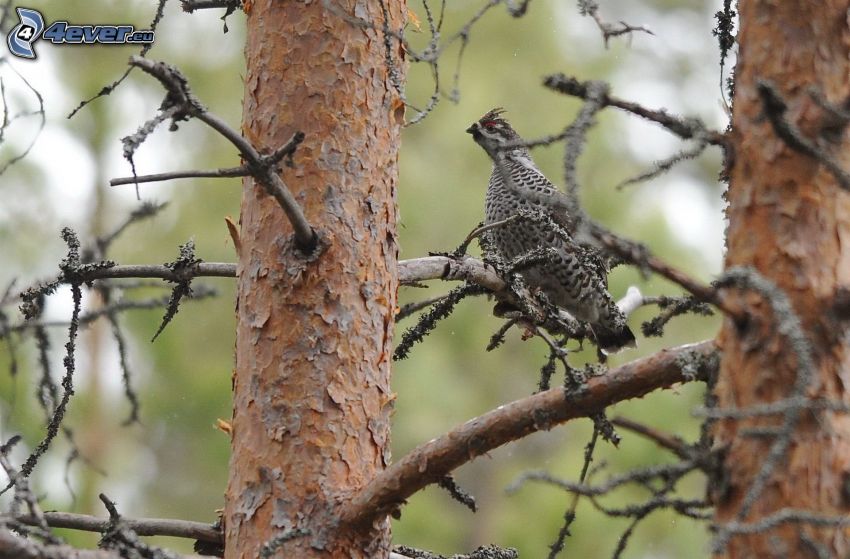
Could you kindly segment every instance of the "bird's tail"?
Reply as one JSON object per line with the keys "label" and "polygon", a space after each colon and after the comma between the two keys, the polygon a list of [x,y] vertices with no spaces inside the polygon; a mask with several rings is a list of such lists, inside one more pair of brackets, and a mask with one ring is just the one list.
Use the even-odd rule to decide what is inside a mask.
{"label": "bird's tail", "polygon": [[592,325],[592,330],[600,350],[606,354],[611,354],[616,353],[626,348],[634,348],[636,344],[635,336],[628,326],[624,324],[613,327],[606,326],[598,323]]}

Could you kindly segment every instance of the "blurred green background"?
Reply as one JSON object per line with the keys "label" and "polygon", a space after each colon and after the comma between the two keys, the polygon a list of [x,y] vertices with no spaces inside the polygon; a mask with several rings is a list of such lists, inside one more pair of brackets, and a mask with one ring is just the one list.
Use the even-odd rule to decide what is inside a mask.
{"label": "blurred green background", "polygon": [[[648,26],[654,33],[612,39],[607,50],[593,19],[580,16],[574,2],[534,0],[525,18],[514,19],[499,5],[473,27],[460,71],[458,104],[443,99],[432,115],[403,133],[399,195],[402,259],[453,249],[481,219],[490,163],[463,130],[488,109],[500,105],[521,135],[533,139],[563,130],[580,104],[541,87],[542,77],[555,71],[610,82],[615,95],[704,120],[715,129],[726,127],[712,17],[720,1],[609,1],[600,6],[603,19]],[[66,468],[70,446],[60,436],[33,476],[46,508],[104,515],[96,493],[106,492],[127,516],[174,517],[212,522],[223,503],[229,448],[228,437],[212,427],[217,419],[230,417],[230,381],[234,339],[233,280],[207,280],[220,293],[217,299],[188,303],[153,345],[149,341],[161,319],[161,311],[133,311],[120,317],[128,335],[131,378],[141,397],[141,424],[122,427],[130,408],[122,393],[117,348],[105,321],[84,328],[79,341],[76,387],[68,418],[82,456]],[[48,121],[27,158],[0,175],[0,289],[17,277],[17,288],[52,275],[66,250],[58,235],[64,225],[78,230],[84,244],[122,221],[138,205],[132,186],[109,188],[108,179],[131,174],[118,141],[156,113],[163,92],[152,79],[135,73],[111,95],[94,102],[68,121],[68,112],[122,74],[134,47],[59,47],[37,42],[38,61],[2,58],[0,69],[11,114],[34,110],[38,103],[23,78],[43,95]],[[680,141],[653,125],[608,109],[600,114],[579,164],[582,200],[589,214],[705,280],[721,269],[723,229],[718,151],[710,151],[649,183],[616,190],[616,184],[683,148]],[[486,543],[517,547],[522,557],[545,557],[571,497],[547,486],[529,485],[510,495],[504,490],[522,471],[542,469],[568,479],[577,479],[591,422],[577,421],[497,450],[457,471],[457,481],[477,498],[481,510],[474,515],[434,487],[414,496],[394,526],[394,541],[446,554],[466,552]],[[539,340],[522,341],[513,329],[503,347],[489,354],[483,349],[501,322],[490,314],[492,303],[481,299],[465,301],[395,369],[393,385],[397,395],[392,451],[396,457],[478,414],[533,392],[548,351]],[[239,218],[239,180],[209,179],[142,185],[142,199],[170,203],[158,217],[131,227],[109,253],[121,263],[162,263],[175,259],[178,245],[193,237],[199,257],[207,261],[235,261],[224,217]],[[174,0],[168,4],[150,56],[179,66],[204,104],[235,127],[239,125],[242,92],[244,24],[238,12],[228,18],[229,33],[222,34],[221,10],[185,14]],[[228,143],[192,121],[173,134],[163,125],[136,154],[138,173],[237,165],[238,156]],[[33,398],[38,371],[35,343],[15,338],[20,371],[11,377],[9,347],[0,344],[0,434],[4,440],[19,432],[30,446],[43,437],[43,417]],[[624,557],[686,557],[707,555],[705,527],[666,513],[655,513],[639,526]],[[615,406],[608,416],[626,416],[694,440],[700,427],[689,411],[702,400],[702,387],[693,385]],[[26,5],[42,12],[48,22],[66,18],[75,23],[130,23],[145,30],[155,11],[150,2],[34,0]],[[607,519],[582,501],[563,557],[609,557],[628,521]],[[594,464],[608,464],[594,479],[636,467],[673,461],[673,456],[625,431],[619,448],[600,443]],[[638,339],[638,347],[610,359],[613,366],[664,347],[712,337],[718,321],[686,317],[673,320],[664,339]],[[621,267],[612,274],[611,289],[616,297],[635,284],[646,294],[678,294],[670,284]],[[0,165],[21,151],[36,134],[37,116],[14,120],[0,146]],[[434,86],[428,67],[411,66],[407,94],[412,105],[424,106]],[[463,0],[447,3],[443,37],[459,29],[484,2]],[[554,183],[562,185],[562,144],[534,151],[534,158]],[[47,304],[46,317],[66,321],[71,309],[69,291],[62,288]],[[52,328],[52,374],[60,377],[66,329]],[[449,94],[459,46],[456,42],[441,62],[441,82]],[[401,304],[444,292],[453,286],[437,283],[427,289],[402,289]],[[423,33],[409,33],[413,45],[423,46],[428,37],[423,6],[414,0],[409,8],[422,23]],[[649,498],[646,491],[624,490],[606,501],[617,506]],[[682,489],[690,496],[702,496],[702,481],[695,477]],[[639,310],[630,320],[633,330],[652,315],[652,308]],[[127,298],[161,295],[163,290],[150,288],[125,292]],[[75,544],[93,545],[97,536],[65,533]],[[188,542],[157,538],[157,544],[188,551]],[[576,366],[594,358],[591,350],[571,356]],[[13,456],[22,460],[29,448],[21,444]],[[16,310],[9,308],[12,323],[21,320]],[[400,323],[399,333],[416,319]]]}

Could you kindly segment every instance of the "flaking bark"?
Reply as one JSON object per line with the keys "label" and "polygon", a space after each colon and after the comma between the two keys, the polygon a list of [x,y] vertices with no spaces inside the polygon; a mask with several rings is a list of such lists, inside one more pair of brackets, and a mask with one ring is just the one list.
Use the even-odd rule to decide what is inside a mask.
{"label": "flaking bark", "polygon": [[[322,2],[286,2],[259,0],[252,4],[248,18],[243,133],[254,145],[273,149],[299,130],[307,134],[291,168],[284,169],[282,176],[320,237],[321,253],[304,256],[295,246],[289,224],[277,203],[249,178],[245,180],[241,218],[241,246],[238,268],[238,325],[234,379],[233,449],[225,511],[226,559],[255,559],[265,543],[295,530],[307,530],[307,535],[286,540],[273,556],[307,558],[377,558],[389,555],[389,522],[384,519],[356,530],[336,528],[337,509],[350,494],[373,478],[389,462],[389,419],[393,398],[390,388],[390,354],[397,285],[396,209],[397,159],[403,108],[389,72],[404,73],[402,54],[394,39],[389,54],[382,29],[384,14],[379,0],[333,2],[347,14],[373,23],[375,28],[357,26],[325,8]],[[403,1],[386,2],[390,29],[401,29],[406,8]]]}
{"label": "flaking bark", "polygon": [[[846,107],[850,94],[850,31],[847,1],[808,2],[800,0],[777,2],[740,2],[739,60],[736,71],[732,142],[735,160],[730,175],[727,267],[750,266],[784,292],[799,318],[814,361],[814,374],[805,395],[849,403],[850,364],[844,334],[847,325],[834,310],[835,296],[850,280],[850,196],[840,188],[835,174],[810,154],[802,153],[778,134],[763,93],[765,85],[774,88],[788,106],[780,117],[840,164],[850,170],[850,143],[845,123],[815,102],[818,94],[837,107]],[[715,428],[717,448],[725,448],[724,479],[714,480],[713,488],[717,506],[716,521],[721,530],[731,521],[754,522],[787,507],[840,517],[848,514],[847,480],[850,475],[850,420],[845,413],[803,411],[794,422],[788,445],[749,512],[740,518],[750,488],[762,470],[776,437],[746,435],[745,429],[782,426],[788,416],[781,414],[719,421]],[[746,321],[726,320],[719,341],[724,356],[716,390],[721,408],[744,408],[789,397],[802,367],[797,353],[762,293],[730,291],[729,295],[750,310]],[[847,557],[850,552],[850,535],[846,527],[814,527],[811,523],[791,522],[745,535],[732,535],[720,556],[733,557]]]}

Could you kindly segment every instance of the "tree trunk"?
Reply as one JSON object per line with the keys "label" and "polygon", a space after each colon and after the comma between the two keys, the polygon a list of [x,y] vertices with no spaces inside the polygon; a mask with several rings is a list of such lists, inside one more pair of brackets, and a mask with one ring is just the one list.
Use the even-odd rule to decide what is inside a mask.
{"label": "tree trunk", "polygon": [[393,80],[403,79],[405,67],[397,40],[383,38],[385,14],[389,28],[400,32],[407,11],[403,0],[332,0],[347,17],[371,22],[376,28],[357,25],[324,7],[324,2],[289,2],[256,0],[248,16],[243,132],[254,145],[269,151],[285,143],[295,131],[305,131],[306,139],[296,153],[294,168],[284,168],[282,176],[320,237],[323,252],[306,257],[294,246],[291,229],[280,206],[249,178],[245,181],[241,215],[232,454],[225,509],[226,559],[256,559],[262,545],[305,529],[308,533],[283,543],[275,556],[306,558],[376,558],[389,556],[389,520],[378,520],[374,526],[350,528],[336,526],[336,508],[387,464],[389,460],[389,420],[394,396],[390,389],[390,358],[397,285],[396,203],[397,159],[404,108]]}
{"label": "tree trunk", "polygon": [[[846,310],[836,306],[837,296],[850,281],[850,198],[825,165],[777,135],[759,92],[759,80],[767,80],[787,103],[787,112],[775,106],[769,112],[800,129],[800,136],[850,170],[850,147],[845,120],[824,109],[811,94],[813,90],[846,112],[850,98],[850,32],[847,1],[807,2],[797,0],[774,2],[760,0],[740,3],[739,59],[736,71],[732,141],[734,162],[730,175],[727,267],[750,266],[779,287],[802,323],[802,332],[811,347],[813,374],[811,381],[800,381],[806,396],[849,403],[850,363],[844,334]],[[715,428],[717,446],[725,450],[723,487],[716,487],[716,521],[721,530],[732,521],[751,523],[789,507],[834,519],[846,516],[850,505],[850,418],[844,413],[798,410],[792,412],[719,421]],[[723,358],[716,391],[720,408],[743,408],[791,397],[803,366],[788,321],[772,312],[767,298],[751,291],[734,291],[751,318],[741,325],[727,319],[720,336]],[[733,534],[722,554],[729,557],[847,557],[850,549],[847,527],[815,527],[813,523],[790,521],[749,534]],[[780,437],[746,434],[745,429],[785,426],[792,428],[786,449]],[[748,494],[766,465],[773,469],[751,507],[745,505]],[[776,461],[768,455],[778,450]]]}

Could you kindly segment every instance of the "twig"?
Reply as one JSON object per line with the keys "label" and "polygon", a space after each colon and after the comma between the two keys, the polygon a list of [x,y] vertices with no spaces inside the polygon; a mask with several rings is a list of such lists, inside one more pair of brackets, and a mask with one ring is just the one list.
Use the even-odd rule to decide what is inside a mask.
{"label": "twig", "polygon": [[248,176],[252,173],[249,168],[243,164],[237,167],[224,168],[213,170],[196,170],[176,171],[146,175],[141,175],[111,179],[109,183],[112,186],[164,181],[187,178],[227,178]]}
{"label": "twig", "polygon": [[[564,521],[556,539],[550,547],[550,551],[548,555],[548,559],[555,559],[560,552],[563,551],[566,539],[570,534],[570,528],[576,517],[576,511],[579,501],[580,495],[577,493],[573,493],[570,503],[564,514]],[[599,427],[594,423],[594,430],[591,439],[585,448],[584,459],[583,465],[579,477],[579,483],[584,484],[587,478],[596,445],[600,432]]]}
{"label": "twig", "polygon": [[517,491],[525,484],[530,481],[540,482],[555,486],[566,491],[587,497],[597,497],[606,495],[619,488],[634,483],[645,485],[656,479],[678,479],[698,468],[695,461],[683,461],[672,464],[657,465],[646,468],[632,470],[612,477],[604,483],[595,485],[573,482],[557,478],[544,471],[532,471],[523,473],[507,487],[507,492],[512,493]]}
{"label": "twig", "polygon": [[[65,356],[63,360],[65,371],[61,384],[63,389],[62,396],[56,404],[47,423],[45,435],[28,457],[20,469],[20,476],[26,478],[31,474],[41,456],[46,452],[49,446],[57,435],[71,397],[74,393],[73,379],[76,366],[76,345],[79,329],[79,318],[81,311],[82,298],[81,281],[77,279],[70,279],[73,305],[68,334],[68,341],[65,345]],[[62,229],[62,236],[68,247],[68,254],[59,265],[65,277],[80,267],[80,244],[76,234],[68,227]],[[10,480],[9,484],[0,493],[1,494],[15,484],[15,480]]]}
{"label": "twig", "polygon": [[167,203],[157,203],[149,201],[145,201],[131,212],[127,218],[109,233],[98,237],[95,241],[93,246],[86,247],[82,252],[84,262],[89,262],[95,259],[104,259],[106,253],[113,242],[130,226],[141,221],[154,217],[167,206]]}
{"label": "twig", "polygon": [[242,4],[242,0],[181,0],[181,6],[184,12],[192,13],[196,10],[224,8],[233,9],[241,8]]}
{"label": "twig", "polygon": [[[611,403],[642,396],[654,390],[693,379],[682,374],[681,361],[682,356],[698,355],[706,358],[717,350],[711,341],[661,351],[653,356],[632,362],[610,371],[605,375],[591,378],[577,391],[570,391],[560,386],[502,406],[497,409],[471,420],[440,437],[418,447],[380,473],[345,505],[340,514],[341,521],[350,524],[369,523],[377,517],[386,514],[403,501],[424,487],[441,479],[457,467],[495,448],[539,430],[547,429],[573,418],[591,416],[600,412]],[[703,358],[702,363],[716,362]]]}
{"label": "twig", "polygon": [[[129,310],[150,310],[159,308],[168,304],[169,297],[140,300],[121,300],[103,307],[81,315],[78,320],[81,327],[86,326],[104,316],[114,315]],[[13,325],[9,325],[7,329],[0,331],[0,338],[6,337],[8,333],[59,327],[66,328],[71,324],[67,321],[59,320],[41,321],[36,319],[30,319]],[[215,295],[216,291],[211,289],[195,288],[190,300],[195,300],[209,297]]]}
{"label": "twig", "polygon": [[[20,509],[20,505],[26,505],[28,516],[33,519],[33,525],[42,529],[42,531],[49,534],[43,512],[38,502],[37,498],[33,493],[29,486],[29,481],[18,472],[12,465],[8,457],[8,455],[14,445],[20,440],[20,436],[14,436],[0,447],[0,465],[15,488],[14,497],[11,507],[11,511],[16,514]],[[50,536],[47,540],[51,543],[59,543],[58,539]]]}
{"label": "twig", "polygon": [[[132,66],[127,68],[121,76],[110,84],[102,87],[98,93],[91,97],[80,102],[66,118],[71,119],[76,113],[89,104],[101,97],[109,95],[127,78],[134,68]],[[157,8],[153,18],[149,26],[149,30],[155,33],[159,23],[164,15],[164,10],[167,0],[157,0]],[[153,41],[143,45],[139,52],[139,57],[144,57],[153,46]]]}
{"label": "twig", "polygon": [[597,26],[602,33],[605,46],[607,49],[610,38],[635,32],[643,32],[651,35],[655,35],[652,31],[645,27],[641,26],[633,26],[622,21],[619,22],[619,27],[604,21],[598,13],[598,4],[593,0],[578,0],[579,8],[582,15],[589,16],[596,22]]}
{"label": "twig", "polygon": [[[493,291],[503,290],[506,285],[493,268],[478,259],[468,256],[457,259],[445,256],[432,256],[399,261],[399,280],[402,285],[410,285],[418,282],[437,279],[452,281],[470,281]],[[236,276],[237,265],[233,263],[211,262],[203,262],[179,273],[163,265],[135,264],[87,269],[81,273],[84,282],[107,279],[154,278],[172,281],[179,281],[186,278],[181,274],[190,275],[194,278],[201,277],[227,277],[232,278]],[[20,301],[22,293],[7,297],[4,302]]]}
{"label": "twig", "polygon": [[452,498],[462,504],[474,513],[477,512],[477,504],[475,498],[458,485],[454,477],[450,475],[447,475],[437,482],[438,486],[448,491]]}
{"label": "twig", "polygon": [[694,457],[690,447],[682,438],[675,435],[668,434],[643,424],[624,417],[611,418],[611,423],[616,426],[635,432],[653,441],[661,447],[669,450],[678,456],[683,459],[689,459]]}
{"label": "twig", "polygon": [[396,314],[395,320],[398,322],[406,318],[419,311],[443,300],[449,295],[444,294],[425,299],[425,300],[409,303],[402,306]]}
{"label": "twig", "polygon": [[188,269],[178,270],[173,270],[164,265],[120,265],[107,268],[94,269],[85,273],[85,281],[91,281],[101,279],[136,278],[157,278],[175,282],[183,280],[186,276],[195,277],[236,277],[236,264],[228,263],[217,263],[201,262]]}
{"label": "twig", "polygon": [[[6,57],[0,58],[0,65],[5,64],[21,81],[26,87],[35,97],[39,106],[38,110],[26,113],[25,116],[39,115],[39,123],[29,144],[19,153],[13,156],[7,161],[0,166],[0,176],[13,165],[20,161],[28,155],[32,149],[45,126],[46,122],[46,114],[44,106],[44,99],[40,92],[30,84],[30,82],[11,65]],[[8,114],[4,113],[4,122],[1,130],[5,133],[7,126],[12,121],[8,119]],[[4,111],[8,105],[4,101]],[[3,92],[5,96],[5,88]]]}
{"label": "twig", "polygon": [[470,243],[476,238],[481,236],[484,233],[491,230],[508,224],[521,218],[523,216],[516,214],[505,219],[493,222],[489,224],[479,226],[469,233],[462,243],[452,254],[457,257],[463,256],[466,252]]}
{"label": "twig", "polygon": [[568,214],[577,217],[582,214],[578,196],[577,162],[586,144],[587,133],[594,124],[596,114],[604,108],[604,101],[607,97],[609,92],[609,85],[601,81],[592,81],[587,82],[585,102],[573,122],[564,130],[563,135],[566,140],[564,150],[563,164],[565,184],[569,202]]}

